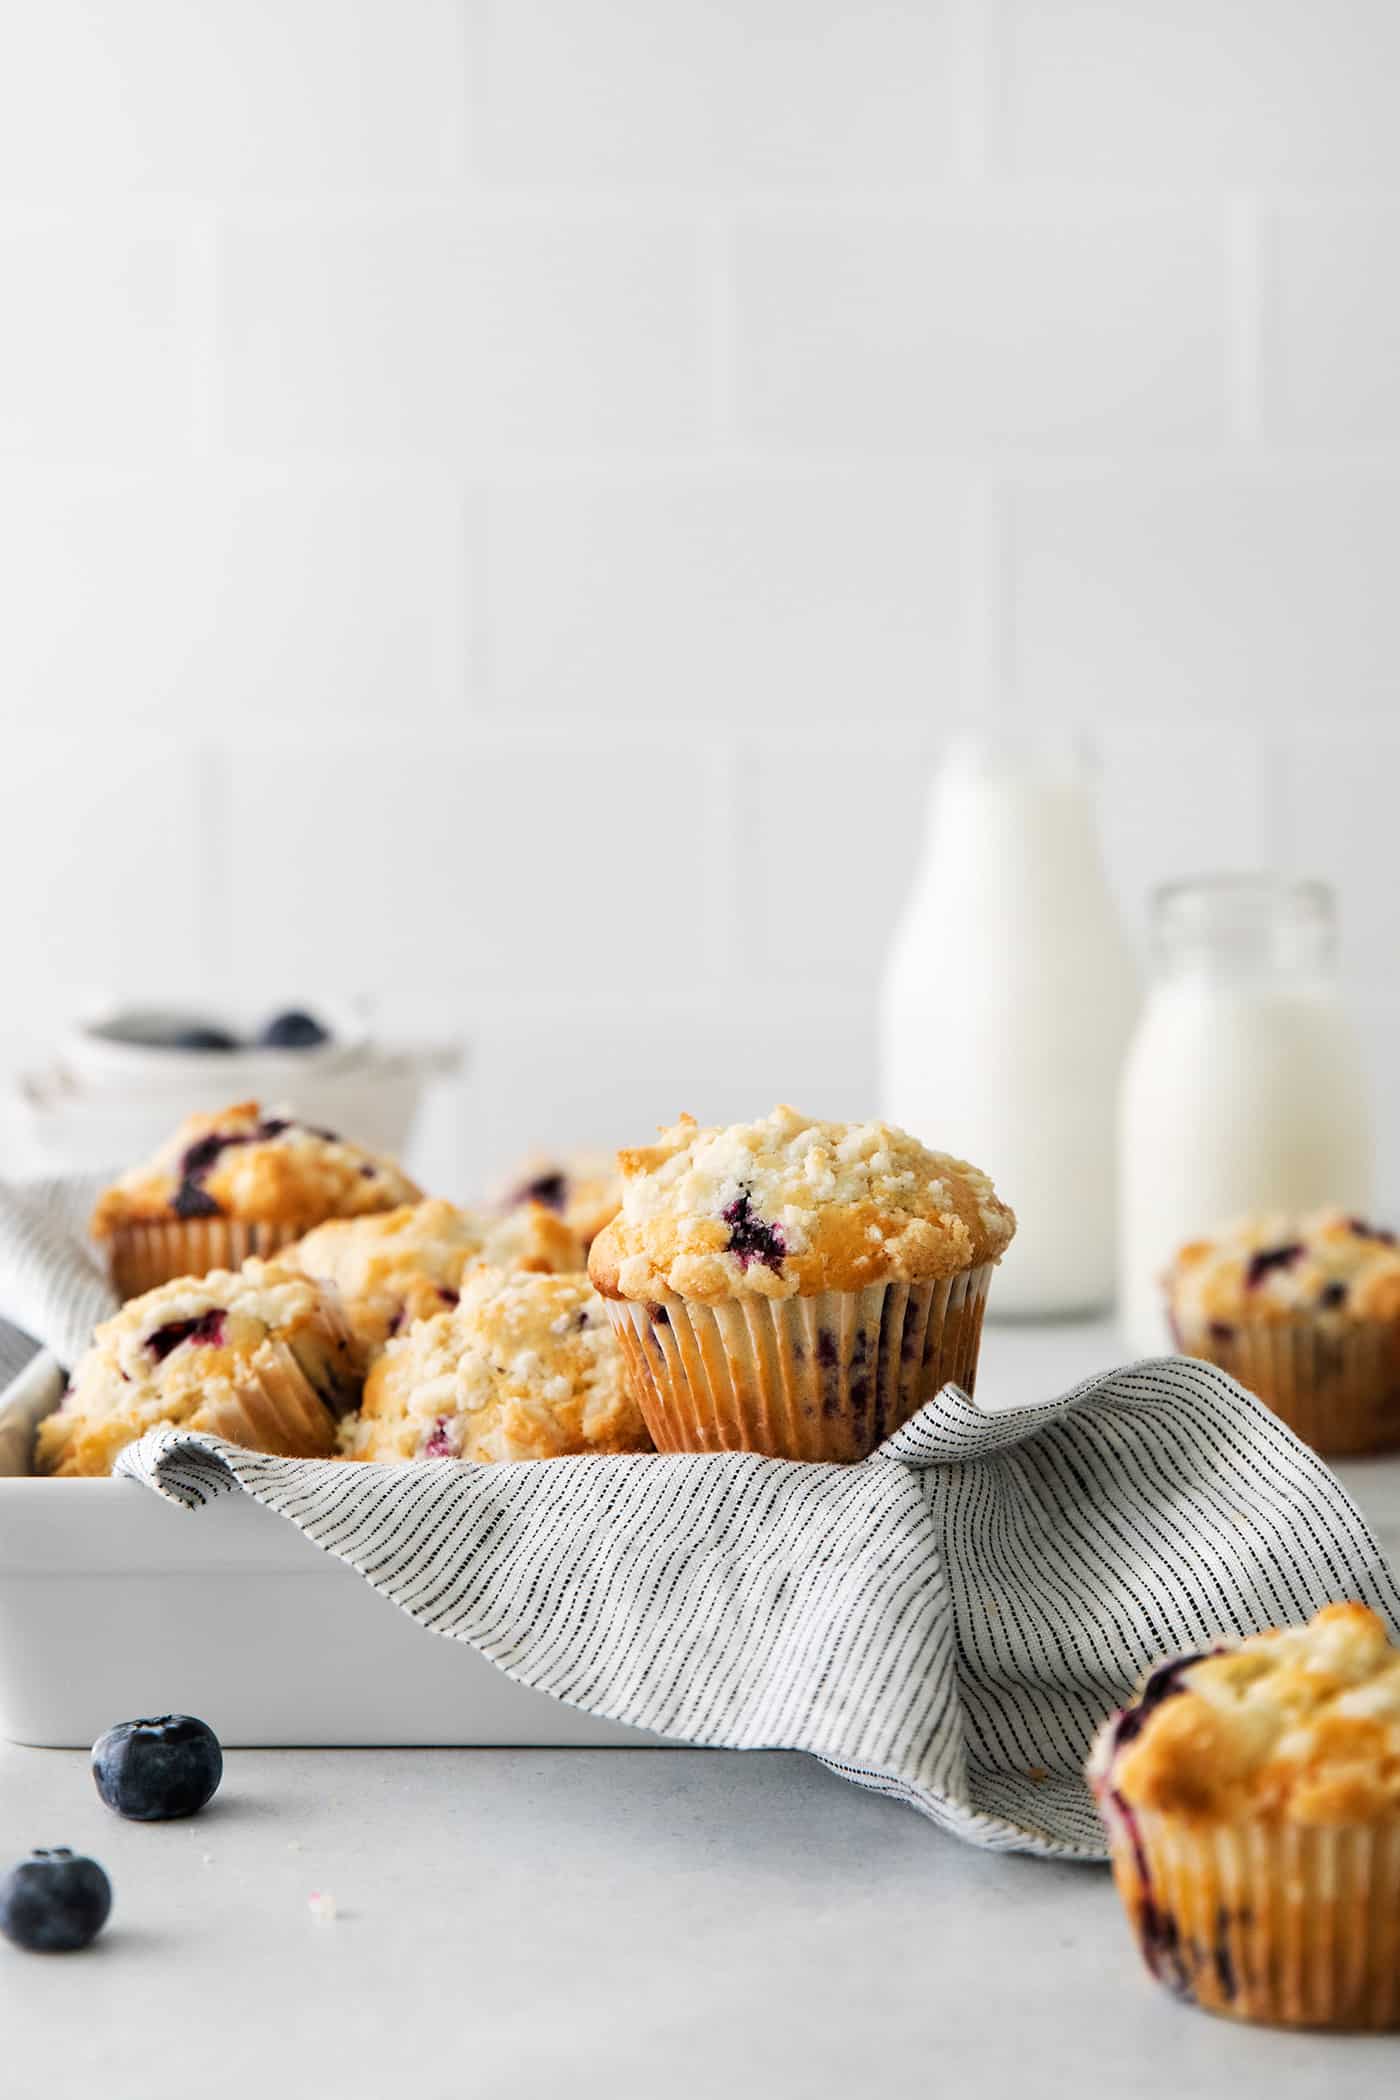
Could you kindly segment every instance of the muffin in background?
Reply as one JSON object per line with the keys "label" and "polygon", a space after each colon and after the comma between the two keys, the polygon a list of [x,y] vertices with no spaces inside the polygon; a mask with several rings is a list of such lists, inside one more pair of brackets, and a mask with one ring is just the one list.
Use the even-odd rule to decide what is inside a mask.
{"label": "muffin in background", "polygon": [[1304,1442],[1323,1455],[1346,1455],[1400,1447],[1400,1254],[1394,1234],[1333,1208],[1302,1217],[1254,1215],[1182,1247],[1164,1281],[1173,1336],[1180,1351],[1213,1362],[1258,1395]]}
{"label": "muffin in background", "polygon": [[784,1105],[752,1124],[702,1129],[685,1116],[652,1146],[621,1152],[622,1208],[593,1244],[588,1272],[605,1299],[628,1364],[633,1390],[659,1450],[747,1450],[795,1459],[852,1462],[864,1458],[947,1381],[973,1387],[988,1282],[1014,1231],[1014,1217],[982,1172],[882,1123],[815,1122]]}
{"label": "muffin in background", "polygon": [[445,1458],[490,1462],[652,1449],[645,1426],[627,1388],[622,1363],[602,1305],[582,1273],[553,1275],[477,1268],[465,1275],[458,1307],[418,1323],[390,1343],[369,1374],[360,1414],[346,1422],[341,1440],[349,1457],[381,1461]]}
{"label": "muffin in background", "polygon": [[175,1280],[131,1301],[98,1328],[58,1409],[38,1425],[35,1470],[66,1477],[108,1475],[120,1451],[152,1428],[167,1427],[209,1433],[258,1450],[284,1456],[332,1456],[337,1450],[338,1420],[359,1396],[363,1362],[334,1293],[282,1265],[251,1259],[240,1269]]}
{"label": "muffin in background", "polygon": [[106,1252],[115,1289],[126,1299],[174,1278],[238,1267],[248,1256],[270,1256],[326,1219],[380,1212],[417,1201],[421,1193],[393,1162],[375,1156],[330,1132],[301,1123],[287,1110],[264,1114],[256,1101],[244,1101],[210,1115],[190,1115],[150,1162],[125,1174],[98,1198],[89,1229]]}
{"label": "muffin in background", "polygon": [[583,1243],[585,1255],[601,1229],[616,1215],[621,1199],[621,1180],[613,1155],[589,1151],[576,1151],[554,1156],[538,1154],[525,1161],[509,1179],[498,1200],[506,1211],[521,1205],[540,1204],[558,1214]]}
{"label": "muffin in background", "polygon": [[443,1199],[432,1199],[372,1216],[328,1221],[283,1251],[282,1261],[339,1290],[349,1322],[371,1362],[393,1337],[417,1321],[433,1317],[457,1304],[464,1274],[472,1265],[484,1262],[505,1269],[550,1273],[584,1270],[583,1244],[560,1216],[538,1204],[525,1204],[504,1214],[466,1211]]}
{"label": "muffin in background", "polygon": [[1327,1605],[1306,1625],[1272,1631],[1164,1663],[1149,1674],[1135,1702],[1106,1721],[1094,1744],[1087,1772],[1108,1832],[1115,1880],[1150,1973],[1175,1993],[1209,2010],[1252,2022],[1330,2028],[1386,2029],[1400,2024],[1400,1655],[1376,1614],[1357,1602]]}

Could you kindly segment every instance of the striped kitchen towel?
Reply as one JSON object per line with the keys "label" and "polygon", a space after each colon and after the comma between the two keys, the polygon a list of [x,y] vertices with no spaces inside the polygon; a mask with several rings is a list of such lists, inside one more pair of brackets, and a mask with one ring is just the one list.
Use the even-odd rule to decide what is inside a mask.
{"label": "striped kitchen towel", "polygon": [[[1105,1849],[1081,1770],[1093,1729],[1157,1658],[1307,1615],[1329,1598],[1364,1598],[1400,1630],[1400,1593],[1364,1520],[1330,1471],[1233,1380],[1203,1363],[1166,1358],[1092,1379],[1059,1400],[990,1414],[947,1387],[866,1462],[846,1468],[789,1463],[753,1455],[595,1457],[488,1467],[437,1460],[392,1467],[278,1459],[178,1431],[156,1431],[122,1455],[118,1471],[195,1510],[220,1493],[245,1492],[293,1524],[435,1633],[473,1645],[515,1679],[587,1710],[693,1744],[807,1750],[844,1777],[904,1801],[961,1838],[985,1846],[1092,1860]],[[0,1312],[72,1354],[76,1248],[53,1268],[52,1321],[45,1321],[43,1270],[0,1191]]]}

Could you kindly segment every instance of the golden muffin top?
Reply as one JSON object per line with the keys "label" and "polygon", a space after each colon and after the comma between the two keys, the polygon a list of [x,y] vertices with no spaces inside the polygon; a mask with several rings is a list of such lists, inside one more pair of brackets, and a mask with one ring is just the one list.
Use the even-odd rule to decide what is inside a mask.
{"label": "golden muffin top", "polygon": [[482,1261],[507,1269],[547,1272],[583,1271],[585,1257],[582,1243],[564,1220],[539,1204],[526,1204],[504,1214],[464,1210],[443,1199],[431,1199],[371,1216],[327,1221],[279,1253],[279,1261],[338,1287],[357,1335],[372,1354],[417,1320],[433,1317],[456,1304],[465,1271]]}
{"label": "golden muffin top", "polygon": [[190,1115],[148,1164],[129,1171],[99,1197],[91,1222],[92,1235],[103,1240],[123,1225],[181,1218],[227,1217],[258,1223],[314,1223],[329,1217],[367,1214],[417,1201],[421,1193],[397,1166],[331,1133],[300,1122],[287,1111],[262,1112],[257,1101],[245,1101],[214,1113]]}
{"label": "golden muffin top", "polygon": [[457,1308],[420,1322],[390,1343],[368,1376],[360,1416],[346,1425],[345,1446],[352,1457],[371,1460],[450,1457],[478,1461],[540,1459],[573,1454],[651,1449],[650,1439],[625,1383],[622,1360],[601,1302],[582,1274],[513,1273],[487,1267],[468,1272]]}
{"label": "golden muffin top", "polygon": [[1094,1786],[1132,1807],[1165,1812],[1203,1821],[1259,1818],[1304,1824],[1343,1825],[1400,1817],[1400,1654],[1379,1617],[1363,1604],[1350,1602],[1327,1605],[1307,1624],[1267,1631],[1198,1656],[1168,1661],[1150,1673],[1136,1702],[1104,1724],[1090,1760]]}
{"label": "golden muffin top", "polygon": [[706,1304],[748,1295],[778,1298],[942,1278],[1001,1257],[1015,1230],[1014,1216],[979,1169],[925,1146],[887,1123],[816,1122],[783,1105],[757,1122],[703,1130],[685,1115],[652,1145],[619,1153],[623,1187],[621,1210],[593,1244],[588,1270],[599,1290],[618,1299],[663,1299],[667,1292]]}
{"label": "golden muffin top", "polygon": [[499,1200],[506,1209],[537,1203],[556,1213],[582,1241],[585,1255],[593,1240],[617,1212],[621,1198],[621,1180],[612,1154],[573,1150],[560,1155],[535,1154],[521,1164],[506,1183]]}
{"label": "golden muffin top", "polygon": [[239,1269],[174,1280],[130,1301],[96,1330],[58,1410],[40,1424],[35,1456],[39,1471],[73,1474],[107,1474],[118,1452],[153,1426],[180,1427],[225,1434],[267,1450],[333,1452],[336,1418],[357,1398],[364,1365],[334,1292],[279,1263],[250,1259]]}
{"label": "golden muffin top", "polygon": [[1276,1322],[1306,1314],[1334,1321],[1400,1319],[1400,1253],[1393,1233],[1333,1207],[1307,1215],[1253,1214],[1180,1248],[1165,1282],[1170,1307],[1182,1335],[1191,1336],[1213,1327],[1257,1320]]}

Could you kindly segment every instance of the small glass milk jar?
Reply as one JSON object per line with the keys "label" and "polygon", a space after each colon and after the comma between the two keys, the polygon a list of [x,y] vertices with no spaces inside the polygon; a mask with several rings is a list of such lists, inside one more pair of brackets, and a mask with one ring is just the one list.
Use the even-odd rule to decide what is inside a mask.
{"label": "small glass milk jar", "polygon": [[1336,920],[1332,891],[1323,883],[1241,874],[1176,883],[1156,892],[1152,916],[1153,980],[1122,1077],[1119,1128],[1119,1308],[1127,1342],[1140,1355],[1169,1348],[1161,1277],[1180,1245],[1250,1211],[1305,1211],[1334,1203],[1363,1215],[1370,1202],[1373,1148],[1367,1088],[1357,1035],[1340,1001],[1335,978]]}

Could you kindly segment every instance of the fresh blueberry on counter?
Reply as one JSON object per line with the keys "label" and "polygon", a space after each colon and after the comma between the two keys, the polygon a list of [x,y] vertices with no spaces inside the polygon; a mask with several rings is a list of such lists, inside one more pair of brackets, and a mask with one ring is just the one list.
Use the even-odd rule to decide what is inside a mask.
{"label": "fresh blueberry on counter", "polygon": [[196,1813],[210,1800],[221,1782],[223,1764],[220,1743],[209,1725],[192,1716],[171,1715],[119,1723],[97,1739],[92,1752],[92,1768],[97,1790],[106,1805],[129,1819],[148,1821],[184,1817]]}
{"label": "fresh blueberry on counter", "polygon": [[298,1049],[314,1047],[330,1041],[330,1032],[313,1016],[301,1010],[290,1010],[276,1015],[264,1025],[258,1039],[260,1047],[280,1049]]}
{"label": "fresh blueberry on counter", "polygon": [[108,1877],[100,1865],[65,1848],[39,1849],[10,1869],[0,1881],[0,1931],[16,1945],[30,1951],[48,1953],[75,1951],[90,1945],[108,1918],[113,1897]]}

